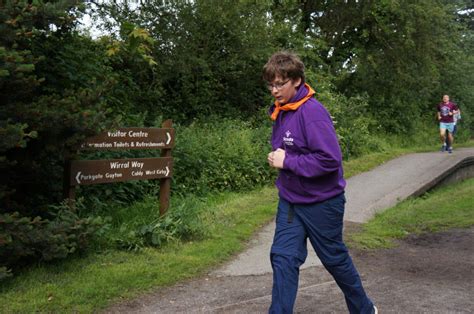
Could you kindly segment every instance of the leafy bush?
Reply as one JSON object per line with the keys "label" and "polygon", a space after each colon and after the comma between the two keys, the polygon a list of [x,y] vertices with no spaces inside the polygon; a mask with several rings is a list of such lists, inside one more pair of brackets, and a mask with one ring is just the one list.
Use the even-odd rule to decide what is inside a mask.
{"label": "leafy bush", "polygon": [[0,108],[0,166],[2,173],[0,180],[0,207],[5,211],[12,212],[17,211],[23,216],[47,216],[43,208],[51,204],[58,203],[62,197],[62,171],[64,159],[67,150],[82,138],[114,123],[103,95],[110,87],[109,69],[105,63],[105,53],[100,53],[100,47],[90,39],[71,31],[78,13],[75,3],[70,1],[59,1],[53,5],[48,1],[22,2],[10,2],[0,6],[0,96],[2,100]]}
{"label": "leafy bush", "polygon": [[64,258],[71,254],[85,249],[93,236],[100,230],[103,223],[102,219],[98,218],[89,218],[81,219],[64,205],[57,209],[54,219],[44,219],[38,216],[34,218],[23,216],[17,212],[12,213],[0,214],[0,279],[8,276],[10,274],[6,267],[17,267],[25,264],[33,260],[46,261]]}
{"label": "leafy bush", "polygon": [[62,179],[64,158],[68,149],[84,137],[114,123],[102,94],[110,88],[109,69],[105,62],[105,54],[100,52],[100,46],[89,38],[81,36],[73,30],[77,17],[84,8],[73,1],[57,1],[53,4],[49,1],[7,1],[0,6],[0,113],[0,168],[2,172],[0,179],[0,278],[11,275],[7,269],[35,261],[47,261],[65,257],[85,247],[93,234],[98,230],[101,223],[99,218],[81,218],[65,205],[53,206],[62,200]]}
{"label": "leafy bush", "polygon": [[269,142],[271,130],[269,126],[263,126],[253,127],[250,122],[232,119],[224,119],[218,120],[217,118],[206,122],[197,121],[187,127],[177,129],[176,147],[174,151],[175,173],[173,183],[173,192],[179,195],[195,194],[204,195],[210,192],[246,190],[269,183],[274,173],[267,164],[266,156],[271,148]]}
{"label": "leafy bush", "polygon": [[379,151],[384,150],[384,145],[380,140],[373,136],[374,131],[377,127],[376,121],[369,112],[368,107],[368,99],[367,95],[348,97],[336,91],[329,78],[316,74],[309,70],[308,73],[308,79],[317,83],[315,96],[327,109],[332,117],[339,140],[344,159],[356,157],[368,152]]}

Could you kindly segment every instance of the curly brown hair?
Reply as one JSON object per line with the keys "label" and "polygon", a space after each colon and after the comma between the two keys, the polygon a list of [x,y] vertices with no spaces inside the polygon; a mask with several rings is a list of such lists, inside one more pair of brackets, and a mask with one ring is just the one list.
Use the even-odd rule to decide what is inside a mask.
{"label": "curly brown hair", "polygon": [[286,51],[280,51],[273,54],[269,59],[263,68],[263,78],[266,82],[270,83],[274,80],[276,76],[280,76],[283,80],[288,78],[294,80],[301,78],[303,85],[305,81],[305,76],[304,72],[305,68],[303,63],[299,57],[294,53]]}

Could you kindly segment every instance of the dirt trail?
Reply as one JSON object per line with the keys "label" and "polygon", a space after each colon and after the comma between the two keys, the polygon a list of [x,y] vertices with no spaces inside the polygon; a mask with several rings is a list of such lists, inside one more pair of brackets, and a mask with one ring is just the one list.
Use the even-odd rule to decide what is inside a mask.
{"label": "dirt trail", "polygon": [[[366,290],[378,307],[380,313],[474,313],[474,228],[453,230],[446,232],[413,236],[398,242],[398,246],[392,249],[369,251],[351,250],[351,254],[363,280]],[[215,277],[209,276],[179,284],[109,308],[106,313],[266,313],[270,302],[271,284],[272,279],[270,274],[253,276]],[[326,271],[322,266],[314,266],[301,271],[300,288],[295,308],[295,313],[347,313],[342,294]]]}

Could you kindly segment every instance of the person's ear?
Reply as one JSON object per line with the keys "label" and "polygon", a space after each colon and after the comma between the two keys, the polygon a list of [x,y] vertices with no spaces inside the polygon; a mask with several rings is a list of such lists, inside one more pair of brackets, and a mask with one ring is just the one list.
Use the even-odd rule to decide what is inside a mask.
{"label": "person's ear", "polygon": [[293,85],[295,88],[299,87],[302,81],[302,79],[300,78],[296,79],[298,80],[293,81]]}

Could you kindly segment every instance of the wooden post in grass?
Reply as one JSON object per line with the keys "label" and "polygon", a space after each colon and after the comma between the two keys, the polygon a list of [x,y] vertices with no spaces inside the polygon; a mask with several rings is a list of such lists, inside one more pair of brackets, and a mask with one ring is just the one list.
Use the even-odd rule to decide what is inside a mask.
{"label": "wooden post in grass", "polygon": [[72,157],[69,151],[67,151],[64,156],[64,162],[63,183],[63,198],[68,200],[71,201],[75,199],[75,186],[71,186],[70,184],[71,172],[71,163]]}

